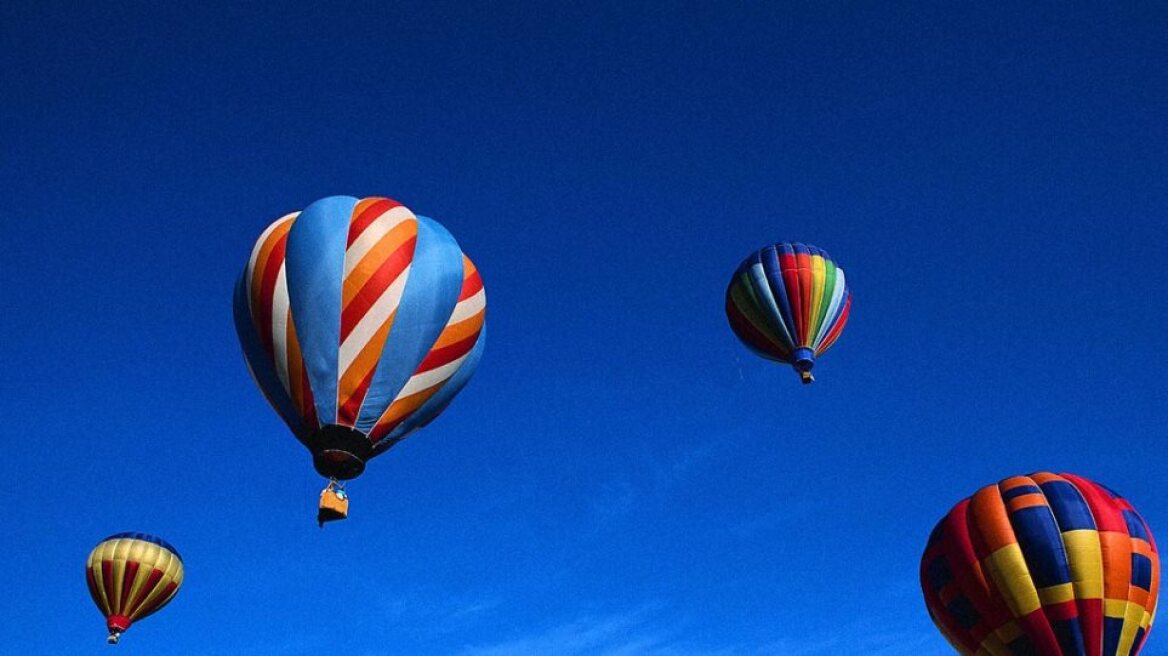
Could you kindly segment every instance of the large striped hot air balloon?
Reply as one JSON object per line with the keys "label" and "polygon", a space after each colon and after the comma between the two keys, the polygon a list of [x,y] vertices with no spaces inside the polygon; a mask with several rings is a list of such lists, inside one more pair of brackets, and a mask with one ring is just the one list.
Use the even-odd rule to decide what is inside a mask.
{"label": "large striped hot air balloon", "polygon": [[485,292],[478,271],[444,227],[389,198],[328,197],[275,221],[259,238],[236,287],[234,309],[236,329],[251,373],[266,397],[295,435],[310,450],[317,472],[333,481],[351,479],[362,473],[368,461],[436,418],[466,384],[478,364],[484,344]]}
{"label": "large striped hot air balloon", "polygon": [[132,623],[156,612],[172,600],[183,582],[184,572],[182,560],[176,549],[162,539],[143,533],[126,532],[113,535],[100,542],[89,555],[86,566],[86,578],[91,597],[107,620],[108,640],[109,644],[117,644],[121,635]]}
{"label": "large striped hot air balloon", "polygon": [[1149,527],[1128,501],[1101,485],[1071,474],[1038,473],[1008,478],[958,503],[934,529],[921,562],[921,581],[927,608],[935,624],[959,653],[968,656],[1135,656],[1145,643],[1155,612],[1161,566]]}
{"label": "large striped hot air balloon", "polygon": [[806,385],[814,381],[811,371],[817,357],[827,351],[839,337],[849,317],[851,298],[844,273],[825,251],[809,245],[783,242],[763,248],[745,259],[731,280],[726,293],[726,313],[733,331],[746,346],[764,358],[792,365]]}

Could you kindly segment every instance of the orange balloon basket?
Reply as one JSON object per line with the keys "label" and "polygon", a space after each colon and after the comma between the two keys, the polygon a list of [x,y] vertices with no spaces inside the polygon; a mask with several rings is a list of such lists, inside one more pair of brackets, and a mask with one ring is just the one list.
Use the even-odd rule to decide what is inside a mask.
{"label": "orange balloon basket", "polygon": [[321,492],[317,519],[321,528],[326,522],[343,520],[347,518],[349,505],[349,500],[343,488],[337,485],[335,481],[330,481],[327,487]]}

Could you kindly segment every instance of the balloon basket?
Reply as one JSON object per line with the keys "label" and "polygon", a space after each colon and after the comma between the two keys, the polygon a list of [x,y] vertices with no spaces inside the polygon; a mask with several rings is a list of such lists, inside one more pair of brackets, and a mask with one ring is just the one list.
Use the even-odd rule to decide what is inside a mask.
{"label": "balloon basket", "polygon": [[320,528],[327,522],[346,519],[348,514],[349,501],[344,489],[337,484],[335,480],[330,480],[329,484],[321,491],[317,518]]}

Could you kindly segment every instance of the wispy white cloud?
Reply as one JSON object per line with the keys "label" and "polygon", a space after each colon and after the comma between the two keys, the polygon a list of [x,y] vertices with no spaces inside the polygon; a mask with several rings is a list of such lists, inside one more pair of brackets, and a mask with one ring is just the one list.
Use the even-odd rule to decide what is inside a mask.
{"label": "wispy white cloud", "polygon": [[[925,656],[931,653],[928,646],[937,644],[932,636],[910,631],[870,631],[864,626],[868,621],[844,623],[834,635],[816,638],[805,636],[783,638],[763,643],[708,644],[688,639],[657,612],[637,611],[631,613],[583,617],[490,644],[469,645],[459,652],[457,656],[540,656],[552,654],[559,656],[821,656],[840,654],[863,654],[867,656]],[[938,650],[937,656],[946,653]]]}
{"label": "wispy white cloud", "polygon": [[713,455],[714,449],[706,444],[682,448],[664,455],[647,455],[638,465],[634,476],[615,478],[604,483],[593,499],[592,513],[601,523],[622,517],[642,506],[658,507],[668,502],[675,490],[698,471]]}
{"label": "wispy white cloud", "polygon": [[415,589],[411,591],[399,591],[395,594],[376,596],[383,625],[393,631],[405,633],[457,634],[476,625],[500,605],[498,598],[487,596],[475,596],[467,593],[453,595],[427,589]]}
{"label": "wispy white cloud", "polygon": [[585,617],[537,631],[531,634],[492,644],[468,646],[460,652],[459,656],[518,656],[554,654],[560,656],[731,656],[742,652],[723,649],[710,649],[684,643],[668,631],[655,626],[644,611],[599,617]]}

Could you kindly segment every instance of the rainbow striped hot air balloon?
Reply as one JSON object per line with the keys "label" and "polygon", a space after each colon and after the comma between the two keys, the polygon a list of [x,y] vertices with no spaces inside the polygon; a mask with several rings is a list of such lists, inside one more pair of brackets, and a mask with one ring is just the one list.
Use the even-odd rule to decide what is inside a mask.
{"label": "rainbow striped hot air balloon", "polygon": [[1044,473],[1009,478],[986,487],[956,505],[933,531],[921,562],[920,574],[926,605],[935,624],[959,653],[969,656],[1135,656],[1145,643],[1156,609],[1160,564],[1150,529],[1130,503],[1103,486],[1075,475]]}
{"label": "rainbow striped hot air balloon", "polygon": [[86,567],[87,584],[91,597],[106,618],[110,644],[117,644],[121,635],[132,623],[156,612],[172,600],[183,582],[184,572],[182,560],[176,549],[162,539],[143,533],[126,532],[113,535],[100,542],[89,555]]}
{"label": "rainbow striped hot air balloon", "polygon": [[726,293],[726,313],[732,330],[748,348],[765,358],[793,365],[805,384],[813,382],[811,371],[816,359],[833,345],[843,330],[850,312],[851,298],[844,273],[825,251],[809,245],[783,242],[763,248],[745,259],[731,280]]}
{"label": "rainbow striped hot air balloon", "polygon": [[295,435],[311,452],[316,470],[326,478],[344,480],[359,476],[368,461],[436,418],[466,384],[480,360],[484,342],[485,292],[478,271],[444,227],[391,199],[336,196],[319,200],[302,211],[279,218],[260,236],[236,287],[234,307],[236,329],[251,373],[266,397]]}

